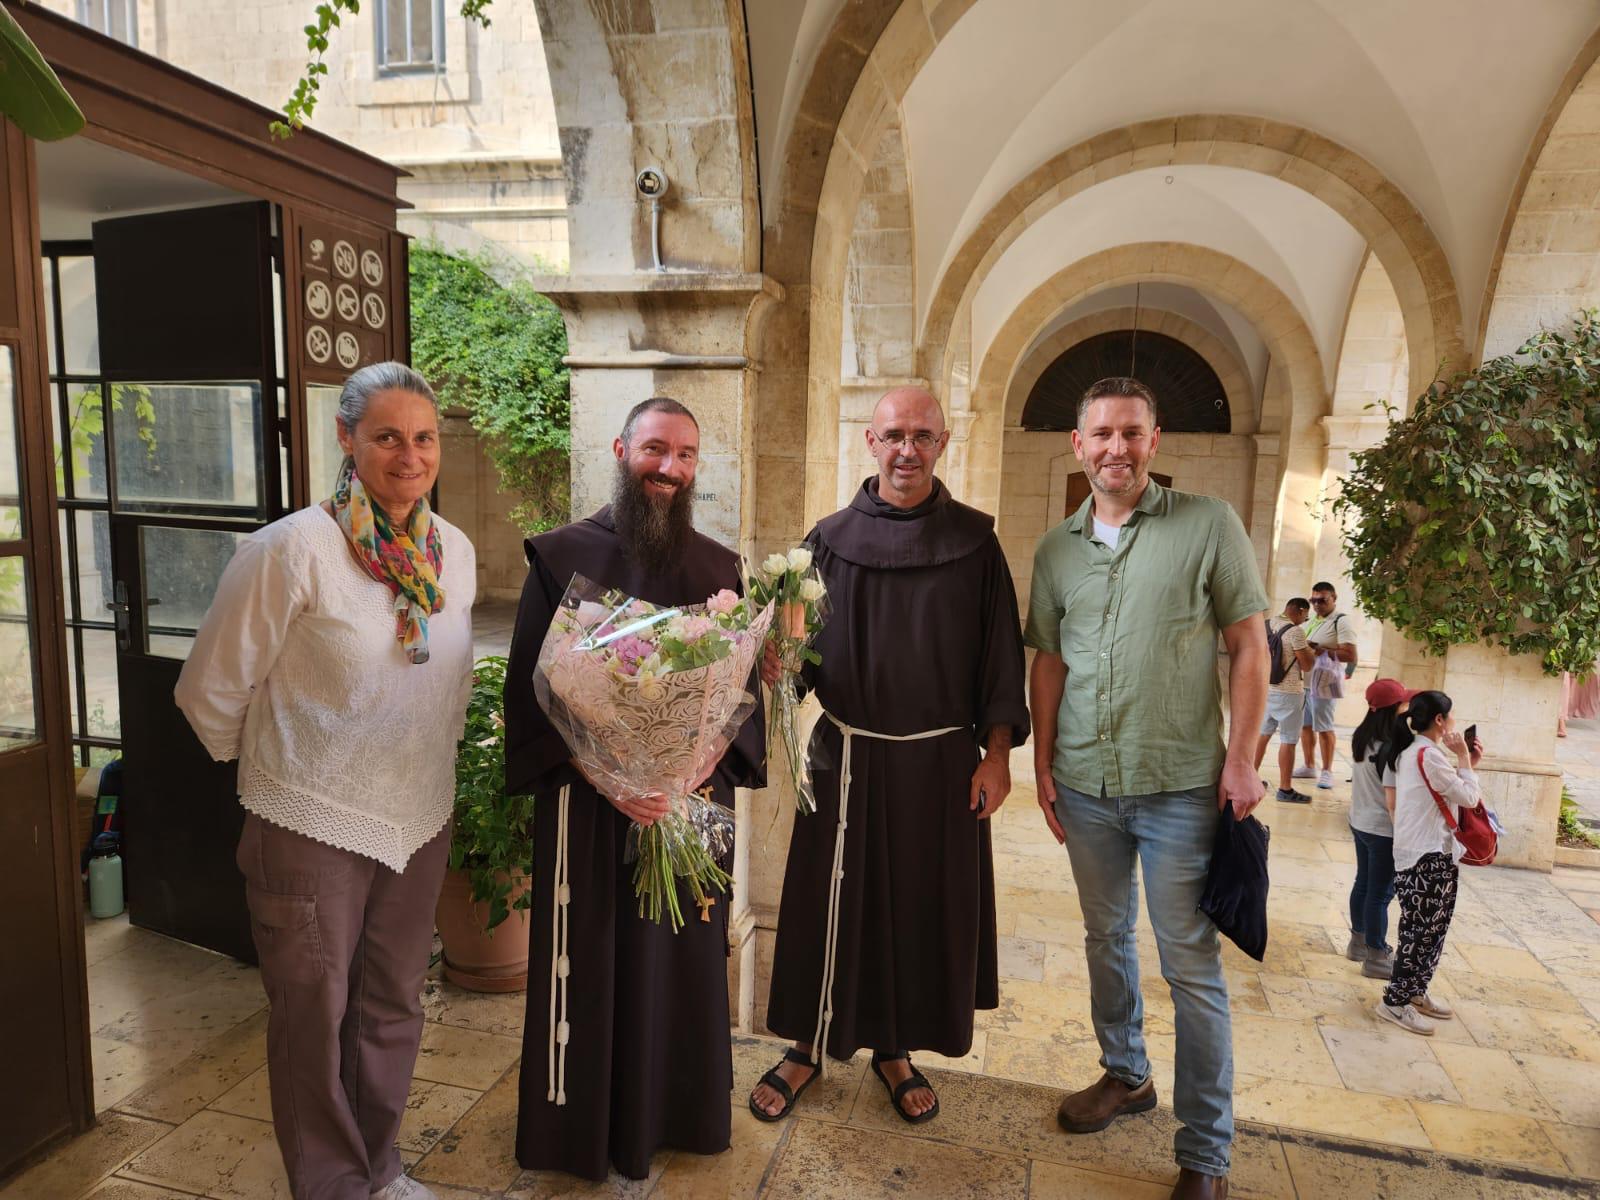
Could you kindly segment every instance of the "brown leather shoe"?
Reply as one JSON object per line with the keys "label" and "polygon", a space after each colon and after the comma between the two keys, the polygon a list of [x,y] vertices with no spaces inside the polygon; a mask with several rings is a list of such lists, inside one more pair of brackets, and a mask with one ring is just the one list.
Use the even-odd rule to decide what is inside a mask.
{"label": "brown leather shoe", "polygon": [[1227,1176],[1217,1176],[1209,1175],[1187,1168],[1181,1168],[1178,1180],[1171,1194],[1171,1200],[1223,1200],[1227,1197],[1229,1188]]}
{"label": "brown leather shoe", "polygon": [[1101,1079],[1088,1088],[1065,1097],[1058,1108],[1058,1124],[1068,1132],[1078,1134],[1092,1133],[1105,1129],[1117,1116],[1148,1111],[1156,1107],[1157,1099],[1152,1077],[1136,1089],[1105,1073]]}

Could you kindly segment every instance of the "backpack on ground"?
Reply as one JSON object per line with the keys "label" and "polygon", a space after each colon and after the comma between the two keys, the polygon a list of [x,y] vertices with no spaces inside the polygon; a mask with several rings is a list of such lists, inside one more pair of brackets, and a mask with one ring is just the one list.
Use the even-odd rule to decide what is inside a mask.
{"label": "backpack on ground", "polygon": [[1271,618],[1264,618],[1268,647],[1271,660],[1269,683],[1275,685],[1281,683],[1288,673],[1290,668],[1283,658],[1283,637],[1290,625],[1286,624],[1274,630]]}
{"label": "backpack on ground", "polygon": [[1481,799],[1472,809],[1462,808],[1459,822],[1452,818],[1451,807],[1433,786],[1427,776],[1423,763],[1426,747],[1420,747],[1417,759],[1419,773],[1443,816],[1447,826],[1463,851],[1459,861],[1461,865],[1492,865],[1497,853],[1497,834],[1493,820]]}

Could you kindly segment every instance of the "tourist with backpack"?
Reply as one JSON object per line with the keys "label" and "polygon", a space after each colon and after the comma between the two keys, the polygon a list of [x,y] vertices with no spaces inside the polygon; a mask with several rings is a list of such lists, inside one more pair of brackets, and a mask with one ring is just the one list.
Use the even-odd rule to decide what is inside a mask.
{"label": "tourist with backpack", "polygon": [[1310,604],[1306,599],[1297,597],[1289,601],[1280,618],[1265,617],[1270,667],[1267,712],[1258,740],[1255,764],[1259,771],[1268,744],[1275,730],[1279,736],[1279,782],[1275,799],[1289,803],[1310,803],[1309,795],[1295,791],[1292,784],[1296,745],[1300,736],[1306,672],[1312,668],[1316,656],[1300,626],[1308,619]]}
{"label": "tourist with backpack", "polygon": [[[1343,697],[1343,684],[1347,674],[1359,661],[1350,619],[1337,609],[1337,594],[1332,583],[1320,580],[1313,587],[1310,600],[1314,615],[1304,630],[1316,657],[1315,667],[1308,672],[1303,715],[1302,745],[1304,765],[1293,773],[1295,778],[1315,778],[1319,789],[1333,788],[1332,764],[1336,741],[1334,720],[1336,701]],[[1321,771],[1316,770],[1315,759],[1320,748]]]}
{"label": "tourist with backpack", "polygon": [[[1435,1025],[1427,1018],[1446,1019],[1454,1016],[1449,1006],[1426,991],[1439,963],[1457,897],[1459,861],[1483,862],[1482,849],[1472,858],[1459,833],[1470,819],[1485,820],[1474,765],[1481,759],[1482,745],[1475,738],[1471,747],[1451,716],[1452,700],[1440,691],[1421,691],[1412,696],[1406,718],[1382,757],[1382,765],[1396,774],[1393,851],[1401,913],[1392,976],[1375,1011],[1379,1017],[1412,1032],[1431,1037]],[[1493,858],[1492,833],[1486,856]]]}

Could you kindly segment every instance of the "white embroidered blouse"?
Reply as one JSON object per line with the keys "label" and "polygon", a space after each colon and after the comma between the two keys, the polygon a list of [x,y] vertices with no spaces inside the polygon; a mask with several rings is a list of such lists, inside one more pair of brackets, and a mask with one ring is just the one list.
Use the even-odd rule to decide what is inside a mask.
{"label": "white embroidered blouse", "polygon": [[175,699],[208,752],[219,762],[238,757],[240,801],[246,809],[277,825],[402,871],[413,853],[440,831],[452,813],[456,748],[463,729],[473,661],[471,617],[476,575],[474,549],[465,534],[435,515],[442,539],[444,608],[429,619],[427,663],[409,664],[397,639],[392,592],[358,565],[340,525],[318,504],[277,521],[243,541],[223,574],[175,690]]}

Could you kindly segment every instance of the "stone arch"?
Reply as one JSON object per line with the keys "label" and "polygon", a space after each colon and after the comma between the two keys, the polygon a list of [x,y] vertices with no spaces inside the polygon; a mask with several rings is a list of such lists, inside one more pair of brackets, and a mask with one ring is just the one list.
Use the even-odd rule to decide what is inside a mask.
{"label": "stone arch", "polygon": [[[1237,259],[1206,247],[1176,243],[1138,243],[1102,251],[1062,269],[1022,300],[999,328],[978,369],[973,388],[974,423],[985,430],[982,448],[984,460],[968,472],[980,486],[969,488],[969,503],[998,512],[998,528],[1015,573],[1025,577],[1032,550],[1024,557],[1021,545],[1007,544],[1007,515],[1000,487],[1004,440],[999,417],[1004,413],[1007,395],[1027,348],[1056,313],[1089,294],[1140,280],[1180,283],[1232,306],[1252,322],[1273,356],[1270,370],[1285,374],[1290,399],[1280,428],[1265,428],[1253,437],[1254,459],[1250,530],[1273,595],[1300,582],[1315,560],[1316,534],[1313,512],[1323,468],[1321,419],[1327,415],[1330,401],[1315,340],[1300,313],[1275,284]],[[993,492],[981,491],[992,471]]]}
{"label": "stone arch", "polygon": [[1505,219],[1485,287],[1474,361],[1510,352],[1542,325],[1557,325],[1578,308],[1600,303],[1600,214],[1593,206],[1600,197],[1600,35],[1598,31],[1582,48],[1552,100],[1543,122],[1532,140]]}
{"label": "stone arch", "polygon": [[1253,171],[1282,179],[1323,201],[1361,233],[1389,273],[1405,314],[1413,377],[1430,379],[1442,357],[1465,366],[1459,298],[1448,260],[1424,218],[1400,190],[1363,157],[1310,130],[1262,118],[1223,114],[1197,114],[1142,122],[1106,132],[1075,145],[1034,169],[988,211],[941,273],[918,346],[922,373],[938,376],[938,358],[958,308],[977,291],[992,266],[1030,225],[1068,198],[1112,177],[1168,165],[1201,163]]}
{"label": "stone arch", "polygon": [[1004,401],[1004,426],[1008,429],[1019,425],[1023,409],[1034,384],[1054,360],[1074,346],[1096,335],[1134,327],[1175,338],[1199,354],[1219,377],[1235,420],[1236,432],[1250,432],[1237,427],[1245,423],[1253,426],[1255,408],[1248,371],[1233,350],[1203,326],[1175,312],[1121,307],[1090,314],[1066,326],[1029,347],[1008,383]]}

